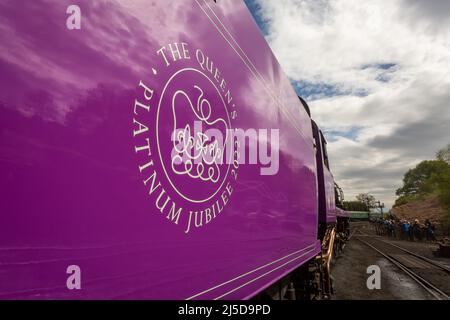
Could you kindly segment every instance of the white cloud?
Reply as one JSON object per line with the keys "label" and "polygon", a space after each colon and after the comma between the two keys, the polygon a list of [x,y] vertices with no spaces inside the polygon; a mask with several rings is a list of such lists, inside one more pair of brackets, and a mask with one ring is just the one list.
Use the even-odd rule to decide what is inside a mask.
{"label": "white cloud", "polygon": [[329,142],[330,156],[335,177],[341,183],[348,199],[360,192],[371,192],[391,206],[395,198],[395,189],[400,186],[403,173],[412,166],[425,159],[432,158],[437,150],[450,142],[450,29],[448,25],[450,14],[449,1],[443,0],[255,0],[261,7],[260,13],[267,22],[267,39],[284,70],[293,81],[309,86],[327,85],[335,89],[341,95],[329,97],[320,94],[309,97],[312,114],[320,126],[328,131],[348,131],[359,128],[351,139],[336,137]]}

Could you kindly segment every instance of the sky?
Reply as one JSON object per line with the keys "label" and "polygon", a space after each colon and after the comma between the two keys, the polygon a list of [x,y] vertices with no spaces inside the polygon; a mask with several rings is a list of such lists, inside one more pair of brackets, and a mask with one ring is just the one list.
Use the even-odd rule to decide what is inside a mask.
{"label": "sky", "polygon": [[346,200],[352,200],[358,193],[369,192],[389,207],[395,202],[395,190],[401,186],[403,174],[423,160],[435,158],[435,153],[450,142],[450,1],[445,0],[245,0],[267,41],[298,94],[305,98],[311,109],[312,116],[325,133],[332,170],[336,180],[344,190]]}

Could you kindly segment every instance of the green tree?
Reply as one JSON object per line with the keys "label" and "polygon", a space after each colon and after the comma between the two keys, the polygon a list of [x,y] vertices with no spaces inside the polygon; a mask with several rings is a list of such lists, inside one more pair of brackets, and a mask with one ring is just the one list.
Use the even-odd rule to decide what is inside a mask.
{"label": "green tree", "polygon": [[403,181],[403,186],[396,191],[396,195],[404,199],[412,200],[417,199],[423,196],[431,194],[436,191],[437,187],[435,180],[430,178],[434,175],[439,175],[447,169],[448,165],[446,162],[439,160],[426,160],[418,164],[415,168],[408,170],[404,176]]}
{"label": "green tree", "polygon": [[364,203],[368,209],[373,208],[376,206],[376,200],[374,196],[368,193],[362,193],[358,195],[357,194],[356,198],[358,201]]}
{"label": "green tree", "polygon": [[348,211],[369,211],[369,210],[366,204],[362,202],[358,201],[344,201],[344,209]]}
{"label": "green tree", "polygon": [[443,223],[448,226],[450,226],[450,165],[446,165],[448,166],[441,172],[435,174],[430,178],[437,187],[437,192],[439,196],[441,204],[447,209],[447,215],[443,219]]}
{"label": "green tree", "polygon": [[448,162],[446,163],[450,164],[450,145],[449,143],[446,147],[440,150],[436,153],[436,157],[438,160]]}
{"label": "green tree", "polygon": [[414,168],[407,171],[403,179],[403,186],[395,191],[398,197],[394,206],[398,206],[413,201],[420,200],[430,195],[435,195],[439,196],[441,204],[447,209],[447,215],[444,217],[442,222],[446,225],[450,226],[450,144],[436,153],[436,160],[431,160],[423,161]]}

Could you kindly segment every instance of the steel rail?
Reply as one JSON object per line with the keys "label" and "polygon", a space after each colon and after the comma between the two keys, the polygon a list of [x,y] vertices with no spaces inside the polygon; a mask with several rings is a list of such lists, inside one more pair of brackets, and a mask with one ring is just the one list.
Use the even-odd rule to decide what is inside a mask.
{"label": "steel rail", "polygon": [[438,300],[450,300],[450,297],[445,293],[425,279],[407,267],[402,263],[396,259],[389,255],[383,252],[368,242],[364,240],[357,236],[356,235],[356,239],[368,246],[380,254],[404,272],[420,285],[435,298]]}
{"label": "steel rail", "polygon": [[424,256],[418,254],[404,248],[385,240],[365,233],[358,229],[359,230],[355,230],[355,232],[357,231],[361,233],[365,236],[367,236],[375,239],[382,242],[399,249],[406,253],[424,261],[425,261],[449,273],[450,273],[450,268]]}

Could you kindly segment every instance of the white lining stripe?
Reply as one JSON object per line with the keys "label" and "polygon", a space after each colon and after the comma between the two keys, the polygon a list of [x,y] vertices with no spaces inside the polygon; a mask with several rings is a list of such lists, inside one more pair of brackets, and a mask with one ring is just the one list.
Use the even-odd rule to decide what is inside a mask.
{"label": "white lining stripe", "polygon": [[[266,85],[267,89],[271,90],[270,86],[266,83],[265,79],[261,74],[258,69],[253,63],[252,61],[247,55],[244,49],[242,49],[237,41],[233,36],[231,33],[217,15],[212,7],[208,4],[206,0],[203,0],[213,14],[217,19],[223,28],[233,41],[236,45],[241,51],[248,61],[253,67],[254,68],[254,72],[258,74],[258,75],[261,79]],[[289,110],[285,110],[289,113],[290,113]],[[282,105],[281,101],[280,104]]]}
{"label": "white lining stripe", "polygon": [[[245,60],[234,46],[230,42],[228,38],[223,33],[219,27],[208,14],[201,5],[198,0],[194,0],[198,5],[224,39],[236,53],[241,60],[253,75],[265,88],[274,101],[277,103],[278,107],[290,121],[295,130],[303,136],[305,136],[293,120],[293,117],[289,111],[278,99],[271,89],[267,84],[264,79],[250,59],[221,21],[206,1],[203,0],[204,3],[210,10],[233,40],[242,53],[247,59]],[[215,300],[219,299],[273,272],[313,251],[315,244],[313,244],[302,249],[292,253],[238,276],[187,298],[186,300],[190,300],[209,292],[233,282],[285,259],[300,252],[310,249],[310,250],[269,271],[258,277],[249,281],[218,297]],[[247,61],[248,61],[251,65],[250,67]]]}
{"label": "white lining stripe", "polygon": [[[257,74],[268,92],[269,92],[274,100],[281,106],[283,106],[282,111],[286,113],[288,119],[292,119],[293,115],[277,97],[277,95],[273,92],[271,87],[267,83],[264,78],[259,71],[257,67],[253,64],[252,60],[248,57],[244,49],[242,49],[237,41],[233,36],[231,33],[220,19],[216,14],[212,7],[208,4],[206,0],[203,0],[203,1],[213,14],[219,22],[223,28],[243,54],[252,66],[254,70],[253,72]],[[300,132],[303,137],[303,132]],[[295,125],[293,126],[297,129]]]}
{"label": "white lining stripe", "polygon": [[223,298],[223,297],[232,293],[242,288],[247,285],[252,283],[273,272],[279,269],[296,260],[303,257],[309,253],[313,251],[312,249],[307,252],[306,252],[299,256],[294,258],[275,268],[241,285],[213,299],[216,300]]}
{"label": "white lining stripe", "polygon": [[[267,91],[271,97],[278,106],[278,108],[282,111],[296,131],[302,136],[305,137],[304,133],[300,129],[294,121],[293,118],[294,118],[290,113],[278,99],[271,89],[265,82],[261,75],[259,77],[252,69],[244,59],[235,47],[234,47],[223,33],[219,27],[208,14],[203,8],[201,4],[196,0],[195,1],[211,22],[222,36],[228,43],[233,50],[234,50],[241,60],[247,67],[257,80],[261,81],[260,82]],[[243,52],[242,48],[238,46]],[[207,4],[205,5],[210,7]]]}
{"label": "white lining stripe", "polygon": [[264,265],[247,272],[229,280],[219,284],[187,298],[186,300],[190,300],[216,289],[249,275],[267,267],[287,258],[291,256],[310,249],[308,252],[312,251],[315,247],[317,245],[313,244],[311,245],[306,247],[302,249],[289,254],[283,257],[273,261]]}

